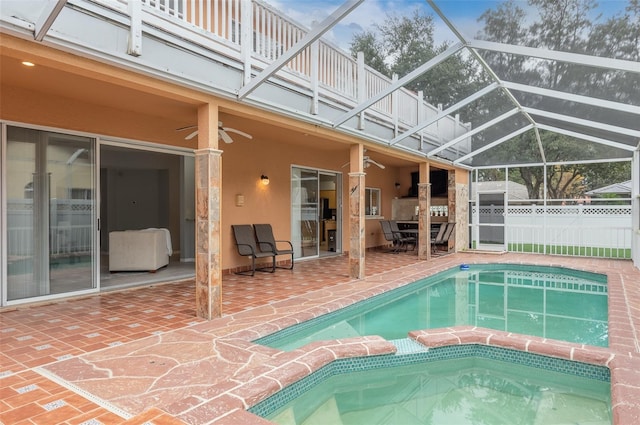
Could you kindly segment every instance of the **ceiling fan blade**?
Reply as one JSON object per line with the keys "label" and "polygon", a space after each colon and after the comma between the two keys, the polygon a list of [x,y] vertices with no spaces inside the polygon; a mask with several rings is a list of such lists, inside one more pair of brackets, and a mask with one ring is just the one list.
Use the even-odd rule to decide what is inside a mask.
{"label": "ceiling fan blade", "polygon": [[227,132],[219,128],[218,132],[219,136],[224,142],[228,144],[233,143],[233,139],[226,133]]}
{"label": "ceiling fan blade", "polygon": [[384,165],[377,162],[371,159],[368,159],[366,162],[373,164],[377,166],[382,169],[385,169],[385,167]]}
{"label": "ceiling fan blade", "polygon": [[[233,143],[233,139],[227,134],[229,132],[238,134],[249,139],[253,139],[252,135],[236,129],[224,127],[220,120],[218,123],[218,132],[219,138],[223,140],[226,143]],[[190,125],[182,127],[176,129],[176,131],[182,131],[195,128],[196,130],[192,132],[185,137],[185,140],[190,140],[194,138],[198,133],[198,125]]]}
{"label": "ceiling fan blade", "polygon": [[249,134],[239,130],[233,128],[223,127],[221,129],[227,132],[235,133],[243,136],[249,139],[252,139],[252,135]]}
{"label": "ceiling fan blade", "polygon": [[197,128],[197,125],[191,125],[182,127],[176,129],[176,131],[181,131],[194,128]]}
{"label": "ceiling fan blade", "polygon": [[186,136],[185,139],[186,140],[190,140],[194,138],[198,133],[198,130],[196,130]]}

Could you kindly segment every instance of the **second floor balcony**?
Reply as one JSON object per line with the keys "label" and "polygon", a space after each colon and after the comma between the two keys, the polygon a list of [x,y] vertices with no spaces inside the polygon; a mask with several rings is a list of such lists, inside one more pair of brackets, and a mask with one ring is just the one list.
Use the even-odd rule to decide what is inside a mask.
{"label": "second floor balcony", "polygon": [[[73,0],[49,2],[43,0],[26,3],[18,1],[4,1],[1,16],[5,30],[23,35],[37,33],[42,21],[51,23],[44,36],[47,42],[78,53],[213,94],[240,101],[316,124],[359,136],[375,143],[422,156],[470,130],[470,125],[460,121],[459,117],[426,102],[423,95],[400,87],[374,102],[365,110],[356,114],[349,112],[393,87],[398,77],[389,78],[367,66],[362,55],[354,58],[333,44],[318,37],[311,42],[315,29],[305,28],[266,3],[256,0]],[[470,139],[455,144],[455,149],[439,150],[438,157],[451,160],[470,152]],[[398,136],[417,126],[423,127],[399,141]]]}

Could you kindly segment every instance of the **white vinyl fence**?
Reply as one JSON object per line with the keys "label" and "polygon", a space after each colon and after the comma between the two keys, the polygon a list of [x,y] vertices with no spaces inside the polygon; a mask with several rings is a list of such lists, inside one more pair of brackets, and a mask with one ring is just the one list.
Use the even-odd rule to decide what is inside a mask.
{"label": "white vinyl fence", "polygon": [[[538,206],[533,204],[529,205],[508,206],[506,212],[502,206],[482,206],[479,211],[480,223],[497,223],[504,219],[505,227],[482,226],[479,233],[479,240],[472,240],[472,246],[479,246],[485,241],[500,240],[502,235],[491,234],[504,232],[505,244],[509,252],[528,252],[576,256],[618,258],[631,258],[632,230],[631,205],[568,205]],[[472,220],[477,216],[475,204],[472,208]],[[471,232],[473,236],[477,232]]]}
{"label": "white vinyl fence", "polygon": [[[91,252],[94,229],[92,222],[94,200],[72,200],[52,199],[50,203],[49,226],[49,252],[51,256],[64,256],[83,255]],[[37,226],[36,219],[33,214],[33,201],[29,199],[18,199],[8,201],[7,222],[7,250],[9,257],[19,258],[32,256],[37,243],[34,230]]]}

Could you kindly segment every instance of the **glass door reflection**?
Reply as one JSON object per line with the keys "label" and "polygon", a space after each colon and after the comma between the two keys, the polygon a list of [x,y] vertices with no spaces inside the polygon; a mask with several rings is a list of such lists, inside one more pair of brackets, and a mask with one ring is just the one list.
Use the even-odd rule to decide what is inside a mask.
{"label": "glass door reflection", "polygon": [[7,127],[7,185],[6,209],[7,213],[7,301],[92,289],[96,287],[95,225],[96,221],[95,200],[95,141],[89,138],[15,127]]}

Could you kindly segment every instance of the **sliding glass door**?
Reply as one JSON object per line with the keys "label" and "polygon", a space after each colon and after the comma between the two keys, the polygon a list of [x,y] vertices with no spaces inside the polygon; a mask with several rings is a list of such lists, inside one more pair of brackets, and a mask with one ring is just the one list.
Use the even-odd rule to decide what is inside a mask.
{"label": "sliding glass door", "polygon": [[291,189],[292,211],[292,241],[296,258],[313,257],[334,254],[340,251],[339,201],[340,197],[340,175],[337,173],[297,167],[293,166],[292,171]]}
{"label": "sliding glass door", "polygon": [[90,138],[9,126],[6,133],[5,170],[5,197],[6,249],[4,253],[6,301],[88,290],[96,287],[96,230],[95,185],[95,140]]}
{"label": "sliding glass door", "polygon": [[292,167],[292,241],[294,248],[296,258],[318,256],[318,226],[319,212],[317,196],[318,190],[318,172],[314,170],[308,170],[296,167]]}

